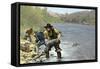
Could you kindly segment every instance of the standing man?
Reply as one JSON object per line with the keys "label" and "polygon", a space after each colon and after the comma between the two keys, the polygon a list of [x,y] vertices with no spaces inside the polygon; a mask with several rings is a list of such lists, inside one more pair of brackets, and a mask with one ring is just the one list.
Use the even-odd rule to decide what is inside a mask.
{"label": "standing man", "polygon": [[60,59],[61,57],[61,49],[59,45],[60,45],[60,41],[61,33],[50,24],[46,24],[48,25],[44,26],[45,29],[44,34],[46,45],[47,46],[46,49],[46,58],[49,58],[49,52],[53,46],[55,48],[55,52],[57,52],[57,58]]}

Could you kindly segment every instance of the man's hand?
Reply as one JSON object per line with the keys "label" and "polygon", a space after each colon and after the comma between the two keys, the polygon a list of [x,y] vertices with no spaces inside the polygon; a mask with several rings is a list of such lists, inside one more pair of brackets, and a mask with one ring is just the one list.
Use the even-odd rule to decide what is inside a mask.
{"label": "man's hand", "polygon": [[61,34],[59,32],[57,40],[60,40]]}
{"label": "man's hand", "polygon": [[45,39],[45,43],[48,44],[48,39]]}
{"label": "man's hand", "polygon": [[48,39],[45,39],[45,42],[48,42]]}

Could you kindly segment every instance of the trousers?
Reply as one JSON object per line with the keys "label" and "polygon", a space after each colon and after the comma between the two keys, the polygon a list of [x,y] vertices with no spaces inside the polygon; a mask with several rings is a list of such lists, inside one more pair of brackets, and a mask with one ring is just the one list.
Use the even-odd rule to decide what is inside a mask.
{"label": "trousers", "polygon": [[49,52],[53,46],[55,49],[56,54],[57,52],[57,58],[61,58],[61,51],[60,44],[60,40],[54,39],[50,40],[46,43],[46,52],[45,50],[46,54],[46,58],[49,58]]}

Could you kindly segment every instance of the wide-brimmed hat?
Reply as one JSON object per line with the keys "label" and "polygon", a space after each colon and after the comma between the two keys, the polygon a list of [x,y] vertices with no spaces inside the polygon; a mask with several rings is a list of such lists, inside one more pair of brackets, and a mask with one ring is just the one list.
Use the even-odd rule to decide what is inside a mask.
{"label": "wide-brimmed hat", "polygon": [[50,28],[54,27],[50,24],[46,24],[48,25],[44,26],[44,28]]}

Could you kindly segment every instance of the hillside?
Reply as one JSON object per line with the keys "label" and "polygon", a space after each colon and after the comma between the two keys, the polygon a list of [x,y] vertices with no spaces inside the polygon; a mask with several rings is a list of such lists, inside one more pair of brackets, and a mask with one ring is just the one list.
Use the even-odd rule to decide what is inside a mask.
{"label": "hillside", "polygon": [[64,15],[60,15],[61,20],[63,20],[65,22],[77,23],[82,24],[89,24],[94,25],[95,23],[95,11],[83,11],[79,12],[76,12],[71,14],[67,14],[67,13]]}
{"label": "hillside", "polygon": [[46,26],[46,23],[50,23],[61,22],[60,18],[58,17],[54,17],[48,14],[50,13],[47,12],[47,8],[42,9],[38,7],[26,6],[21,6],[21,12],[20,10],[21,14],[20,16],[21,20],[20,19],[21,23],[21,32],[22,34],[24,30],[28,28],[33,28],[34,31],[40,31],[41,29],[41,27],[42,29],[45,24]]}

